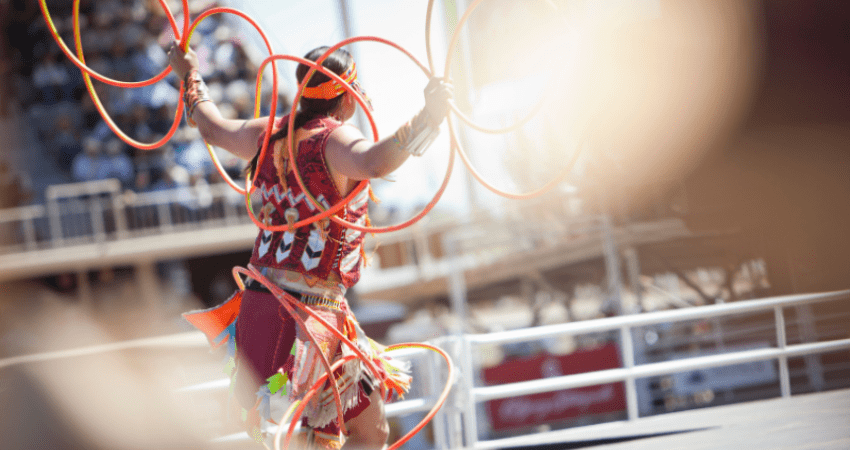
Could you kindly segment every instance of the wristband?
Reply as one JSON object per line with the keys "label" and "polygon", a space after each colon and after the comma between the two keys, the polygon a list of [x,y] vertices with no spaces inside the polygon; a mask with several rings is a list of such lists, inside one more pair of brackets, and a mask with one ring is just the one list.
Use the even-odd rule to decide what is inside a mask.
{"label": "wristband", "polygon": [[186,76],[184,80],[184,94],[183,98],[186,112],[186,120],[189,126],[193,127],[197,126],[196,122],[191,118],[198,104],[207,101],[213,101],[210,97],[208,88],[200,75],[198,69],[192,69]]}
{"label": "wristband", "polygon": [[393,140],[399,149],[406,151],[413,156],[421,156],[434,141],[439,134],[439,126],[434,125],[427,112],[423,109],[410,120],[399,128],[393,136]]}

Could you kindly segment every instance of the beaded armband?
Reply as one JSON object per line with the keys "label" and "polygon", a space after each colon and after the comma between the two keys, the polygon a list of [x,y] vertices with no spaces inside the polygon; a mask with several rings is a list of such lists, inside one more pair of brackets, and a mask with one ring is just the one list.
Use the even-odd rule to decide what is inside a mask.
{"label": "beaded armband", "polygon": [[393,136],[393,140],[398,148],[406,151],[414,156],[421,156],[439,135],[439,125],[435,126],[432,122],[427,112],[423,109],[410,120],[399,128]]}
{"label": "beaded armband", "polygon": [[207,101],[212,101],[210,97],[208,88],[201,77],[197,69],[188,72],[184,80],[184,95],[183,97],[186,115],[186,122],[192,127],[196,127],[197,125],[192,116],[198,104]]}

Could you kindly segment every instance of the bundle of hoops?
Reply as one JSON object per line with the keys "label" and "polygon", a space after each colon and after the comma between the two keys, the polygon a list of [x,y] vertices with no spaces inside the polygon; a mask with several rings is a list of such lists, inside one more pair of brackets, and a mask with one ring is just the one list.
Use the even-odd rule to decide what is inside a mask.
{"label": "bundle of hoops", "polygon": [[[245,197],[245,205],[251,219],[259,228],[270,231],[282,231],[307,225],[327,218],[347,228],[370,233],[384,233],[403,229],[423,218],[438,202],[445,190],[454,166],[455,156],[459,155],[472,176],[489,190],[501,196],[513,199],[526,199],[538,196],[550,190],[563,180],[570,171],[579,154],[578,150],[555,178],[537,190],[518,194],[501,191],[486,181],[474,168],[458,140],[452,121],[448,120],[451,146],[448,165],[444,179],[431,201],[418,213],[404,222],[384,227],[363,226],[346,221],[335,215],[366,187],[368,182],[362,182],[338,203],[326,208],[309,192],[297,168],[292,168],[299,186],[307,199],[320,212],[295,223],[277,226],[265,225],[254,215],[250,198],[258,174],[247,173],[244,188],[227,175],[211,145],[206,144],[210,156],[217,170],[230,186]],[[363,36],[348,38],[331,47],[315,62],[294,56],[275,54],[266,35],[258,24],[244,12],[228,7],[212,7],[190,22],[188,0],[182,0],[183,28],[179,27],[165,0],[158,0],[182,49],[187,50],[194,31],[203,20],[214,14],[233,14],[249,22],[262,37],[269,55],[262,63],[257,74],[254,118],[260,118],[262,75],[267,64],[282,60],[292,61],[311,67],[299,86],[293,100],[292,110],[296,110],[308,82],[317,70],[329,77],[354,96],[368,118],[375,142],[379,139],[376,125],[365,99],[338,75],[322,66],[322,61],[341,47],[360,42],[377,42],[394,48],[406,55],[430,79],[434,66],[430,42],[431,19],[434,0],[428,0],[425,31],[428,66],[423,65],[409,52],[394,42],[379,37]],[[150,80],[132,82],[118,81],[99,74],[86,65],[82,46],[79,11],[81,0],[73,0],[73,30],[76,52],[76,57],[59,36],[44,0],[38,1],[50,32],[64,53],[81,71],[85,85],[97,109],[111,130],[124,142],[140,150],[150,150],[159,148],[169,141],[179,126],[183,115],[185,82],[181,83],[180,98],[171,127],[166,135],[156,142],[142,143],[131,138],[118,128],[103,106],[93,86],[92,78],[113,86],[131,88],[148,86],[163,80],[172,70],[168,67]],[[355,357],[360,358],[377,379],[381,378],[375,365],[358,347],[339,331],[263,276],[254,267],[247,268],[236,267],[233,271],[240,288],[245,289],[240,275],[245,275],[259,282],[273,293],[287,310],[299,309],[322,323],[353,351],[356,356],[347,356],[331,366],[327,360],[323,361],[326,372],[300,401],[293,403],[279,423],[290,423],[283,445],[288,445],[304,407],[310,399],[324,384],[338,366]],[[437,352],[447,361],[448,379],[434,407],[416,427],[388,448],[396,449],[421,430],[435,415],[447,399],[454,376],[454,367],[450,357],[441,349],[425,343],[405,343],[387,347],[387,351],[405,348],[422,348]],[[476,124],[451,102],[450,106],[456,117],[474,129],[485,133],[500,134],[517,130],[539,111],[546,98],[542,98],[528,115],[509,127],[494,129]],[[483,0],[476,0],[471,3],[458,22],[450,40],[445,67],[445,74],[449,73],[461,31],[472,13]],[[275,118],[273,112],[269,117],[259,156],[260,162],[266,157]],[[277,111],[278,87],[278,76],[276,64],[272,64],[273,79],[270,111]],[[295,115],[291,113],[288,124],[288,147],[290,161],[296,161],[293,154],[295,134],[293,130]],[[335,383],[331,383],[341,426],[344,431],[339,393]],[[281,424],[275,437],[275,448],[280,449],[283,428]],[[557,9],[551,1],[542,1]]]}

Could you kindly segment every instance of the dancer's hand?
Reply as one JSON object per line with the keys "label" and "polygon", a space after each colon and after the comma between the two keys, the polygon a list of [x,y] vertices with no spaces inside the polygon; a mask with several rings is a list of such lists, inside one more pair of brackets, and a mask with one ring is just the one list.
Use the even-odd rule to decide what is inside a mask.
{"label": "dancer's hand", "polygon": [[199,68],[199,61],[196,52],[190,48],[184,53],[178,41],[173,41],[168,51],[169,63],[174,73],[178,76],[180,80],[184,80],[187,74],[193,70]]}
{"label": "dancer's hand", "polygon": [[432,77],[429,82],[424,91],[425,101],[425,110],[434,125],[438,126],[447,115],[449,108],[449,100],[453,98],[453,86],[450,81],[445,81],[440,77]]}

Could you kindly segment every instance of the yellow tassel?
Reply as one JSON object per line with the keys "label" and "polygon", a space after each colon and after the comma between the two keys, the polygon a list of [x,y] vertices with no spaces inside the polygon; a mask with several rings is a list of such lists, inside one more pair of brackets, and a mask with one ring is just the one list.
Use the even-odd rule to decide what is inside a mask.
{"label": "yellow tassel", "polygon": [[365,251],[365,248],[361,245],[359,250],[361,258],[363,262],[365,267],[366,267],[370,266],[371,262],[371,257],[368,256]]}
{"label": "yellow tassel", "polygon": [[378,199],[373,190],[372,187],[371,182],[368,186],[368,193],[371,201],[377,204],[381,203],[380,199]]}

